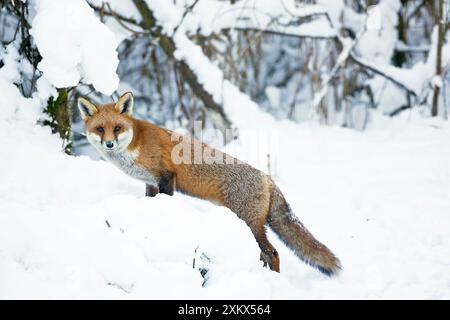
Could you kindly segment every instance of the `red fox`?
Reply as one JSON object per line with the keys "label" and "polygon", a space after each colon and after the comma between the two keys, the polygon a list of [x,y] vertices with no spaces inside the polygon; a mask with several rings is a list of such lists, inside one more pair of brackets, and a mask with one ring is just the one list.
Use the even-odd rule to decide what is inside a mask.
{"label": "red fox", "polygon": [[[189,139],[145,121],[132,118],[134,100],[131,91],[121,96],[116,103],[96,106],[85,98],[78,98],[78,105],[85,127],[88,140],[104,159],[111,162],[130,176],[146,183],[146,196],[152,197],[159,193],[173,195],[174,190],[227,207],[248,224],[261,250],[261,259],[264,265],[275,271],[280,272],[280,262],[278,252],[267,239],[266,226],[270,227],[279,237],[300,259],[329,276],[335,275],[341,268],[340,261],[328,248],[317,240],[312,235],[292,212],[282,193],[269,176],[251,166],[194,139],[190,143],[200,143],[202,150],[209,149],[215,159],[227,157],[226,163],[198,163],[198,161],[174,161],[173,152],[179,141],[173,141],[174,136],[182,140]],[[179,154],[185,159],[192,160],[195,156],[193,150],[191,154]]]}

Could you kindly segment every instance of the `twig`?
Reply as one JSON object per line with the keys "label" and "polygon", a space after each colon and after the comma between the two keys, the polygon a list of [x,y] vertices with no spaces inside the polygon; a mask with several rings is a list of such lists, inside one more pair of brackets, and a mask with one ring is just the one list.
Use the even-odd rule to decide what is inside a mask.
{"label": "twig", "polygon": [[177,90],[179,98],[180,107],[185,117],[190,121],[191,119],[191,117],[184,104],[183,99],[184,94],[183,85],[182,81],[177,71],[177,67],[178,68],[176,63],[174,63],[174,74]]}
{"label": "twig", "polygon": [[[115,12],[114,13],[114,14],[117,18],[130,24],[132,24],[139,27],[142,27],[140,22],[132,18],[127,17]],[[98,12],[104,15],[111,16],[113,11],[111,10],[110,11],[112,12],[105,12],[103,6],[102,7],[98,7],[88,1],[87,0],[88,5],[93,9]],[[107,5],[109,6],[109,4],[107,1]],[[110,7],[108,8],[111,9]]]}
{"label": "twig", "polygon": [[185,18],[189,12],[191,12],[199,1],[200,0],[195,0],[193,4],[187,8],[183,14],[183,15],[178,25],[174,28],[173,35],[176,33],[178,29],[182,24]]}
{"label": "twig", "polygon": [[140,35],[147,35],[151,34],[149,32],[137,31],[130,28],[126,25],[124,24],[122,20],[126,21],[124,19],[119,17],[119,15],[114,12],[111,7],[109,3],[110,2],[106,2],[106,6],[107,6],[111,16],[125,29],[128,31],[132,32],[133,34]]}

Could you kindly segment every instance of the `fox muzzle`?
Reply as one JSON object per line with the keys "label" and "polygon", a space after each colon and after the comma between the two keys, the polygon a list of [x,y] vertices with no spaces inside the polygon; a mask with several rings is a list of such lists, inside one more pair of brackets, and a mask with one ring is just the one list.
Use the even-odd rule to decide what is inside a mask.
{"label": "fox muzzle", "polygon": [[104,141],[103,144],[105,148],[105,149],[110,150],[114,149],[117,145],[116,141],[112,140],[108,141]]}

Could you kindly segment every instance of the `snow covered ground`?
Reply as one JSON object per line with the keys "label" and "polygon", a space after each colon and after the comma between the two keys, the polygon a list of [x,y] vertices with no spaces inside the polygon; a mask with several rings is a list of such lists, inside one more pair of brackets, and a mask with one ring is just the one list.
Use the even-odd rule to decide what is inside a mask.
{"label": "snow covered ground", "polygon": [[[107,162],[93,160],[86,156],[68,156],[60,153],[60,140],[49,134],[47,128],[29,126],[6,120],[0,127],[1,146],[0,164],[0,298],[76,298],[159,299],[170,298],[209,299],[220,298],[291,299],[450,298],[450,127],[448,122],[420,120],[407,112],[403,119],[376,119],[366,132],[307,124],[277,123],[279,142],[271,169],[295,212],[314,235],[332,249],[342,261],[343,270],[339,277],[330,280],[300,261],[270,233],[274,244],[281,254],[281,275],[262,268],[257,245],[246,225],[227,209],[180,194],[174,196],[160,195],[154,198],[144,198],[144,185],[126,176]],[[237,141],[229,151],[260,167],[263,162],[250,152],[248,142]],[[194,257],[209,269],[205,286],[199,271],[192,266]],[[209,264],[199,257],[203,251],[210,257]]]}
{"label": "snow covered ground", "polygon": [[[116,72],[119,61],[116,49],[120,41],[130,36],[107,18],[105,26],[83,0],[71,0],[68,5],[55,0],[31,1],[30,19],[32,36],[43,59],[38,66],[40,74],[35,90],[24,96],[18,89],[32,68],[19,54],[17,41],[1,49],[0,90],[4,102],[0,108],[0,299],[28,298],[197,299],[334,299],[450,298],[450,122],[419,115],[417,106],[393,119],[372,112],[368,128],[362,132],[337,127],[276,121],[268,114],[261,112],[259,106],[224,77],[222,69],[210,60],[187,35],[198,29],[205,35],[234,24],[243,12],[206,0],[183,19],[180,12],[185,7],[154,0],[146,1],[166,33],[174,37],[177,59],[184,59],[208,91],[220,103],[240,133],[240,139],[227,146],[226,151],[267,172],[270,152],[270,171],[301,221],[342,260],[343,272],[331,280],[300,261],[270,232],[270,237],[281,256],[281,274],[262,268],[257,244],[246,225],[227,209],[185,195],[144,197],[144,187],[85,149],[86,155],[68,156],[61,153],[61,141],[46,128],[35,125],[48,98],[56,95],[56,87],[73,87],[81,81],[108,95],[116,90],[120,80]],[[383,1],[369,20],[368,32],[360,41],[359,53],[366,63],[389,64],[397,38],[395,23],[398,1]],[[434,44],[426,62],[420,61],[407,71],[390,66],[379,68],[404,82],[418,94],[434,73]],[[301,7],[302,13],[321,12],[326,4],[336,27],[337,17],[349,12],[340,0],[330,6],[329,1],[318,1],[322,6]],[[381,111],[402,105],[403,94],[387,90],[379,104]],[[291,29],[292,33],[331,36],[335,30],[310,23],[304,28]],[[110,1],[113,7],[128,16],[137,18],[134,6],[123,1]],[[358,31],[366,19],[353,13],[350,29]],[[267,2],[256,2],[269,13],[286,8]],[[371,85],[376,95],[385,82],[375,79]],[[443,61],[448,60],[448,43],[444,48]],[[198,268],[207,269],[205,281]],[[61,42],[54,47],[54,38]],[[104,2],[93,0],[98,6]]]}

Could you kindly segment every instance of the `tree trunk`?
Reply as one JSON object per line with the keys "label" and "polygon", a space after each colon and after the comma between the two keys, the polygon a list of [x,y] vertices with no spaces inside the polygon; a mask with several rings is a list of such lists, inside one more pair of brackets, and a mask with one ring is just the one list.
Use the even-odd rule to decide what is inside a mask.
{"label": "tree trunk", "polygon": [[[409,0],[403,0],[401,1],[402,7],[398,12],[398,24],[397,28],[398,34],[398,39],[404,43],[405,44],[407,44],[407,35],[408,25],[407,21],[404,16],[405,12],[407,12],[408,11],[403,8],[407,9],[408,1]],[[394,65],[398,67],[402,67],[403,65],[407,60],[406,52],[402,51],[395,50],[392,59]]]}
{"label": "tree trunk", "polygon": [[64,88],[62,89],[58,89],[58,96],[55,101],[54,97],[50,97],[48,101],[47,106],[44,111],[50,118],[50,120],[44,120],[44,125],[47,125],[51,127],[53,133],[58,133],[64,143],[64,149],[65,153],[72,154],[71,124],[71,110],[68,103],[68,90]]}
{"label": "tree trunk", "polygon": [[[436,58],[436,77],[442,77],[442,50],[444,39],[445,33],[443,17],[443,0],[439,0],[438,9],[438,38]],[[440,84],[436,83],[435,82],[434,87],[432,106],[431,115],[436,117],[438,114],[439,95],[440,91]]]}

